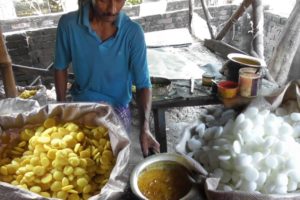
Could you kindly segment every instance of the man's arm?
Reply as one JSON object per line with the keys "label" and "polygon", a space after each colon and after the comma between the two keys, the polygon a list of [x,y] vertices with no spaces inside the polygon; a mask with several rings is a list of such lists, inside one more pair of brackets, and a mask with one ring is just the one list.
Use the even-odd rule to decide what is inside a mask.
{"label": "man's arm", "polygon": [[59,70],[55,69],[55,81],[56,97],[57,101],[66,101],[67,81],[68,79],[68,71],[67,69],[63,70]]}
{"label": "man's arm", "polygon": [[137,104],[139,109],[140,129],[140,139],[142,151],[144,156],[148,156],[149,152],[149,148],[156,152],[160,152],[160,146],[153,136],[150,131],[149,122],[151,109],[152,99],[152,90],[148,88],[144,88],[140,89],[137,89],[136,93],[137,95]]}

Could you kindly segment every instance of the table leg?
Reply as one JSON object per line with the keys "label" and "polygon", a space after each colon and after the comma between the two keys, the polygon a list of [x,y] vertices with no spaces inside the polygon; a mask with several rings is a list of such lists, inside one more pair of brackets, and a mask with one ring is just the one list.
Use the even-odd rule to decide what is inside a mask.
{"label": "table leg", "polygon": [[154,119],[155,135],[155,136],[157,140],[160,144],[160,151],[163,152],[167,152],[167,146],[166,131],[165,114],[165,109],[163,108],[156,108],[151,110],[153,110]]}

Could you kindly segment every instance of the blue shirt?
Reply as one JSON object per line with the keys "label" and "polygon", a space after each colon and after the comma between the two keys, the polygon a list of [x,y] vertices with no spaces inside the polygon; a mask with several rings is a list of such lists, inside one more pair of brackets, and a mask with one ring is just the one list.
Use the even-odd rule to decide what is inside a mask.
{"label": "blue shirt", "polygon": [[147,61],[147,56],[145,40],[143,31],[140,25],[130,19],[126,14],[121,11],[115,23],[117,30],[116,34],[110,38],[104,41],[93,31],[89,21],[89,13],[90,5],[88,4],[83,7],[82,14],[82,19],[79,15],[79,11],[69,13],[62,16],[59,21],[57,30],[55,58],[54,65],[57,70],[65,70],[71,62],[75,78],[71,91],[74,101],[87,101],[98,102],[103,101],[109,103],[114,106],[127,106],[132,97],[132,87],[133,79],[137,89],[142,88],[147,88],[151,87],[149,72]]}

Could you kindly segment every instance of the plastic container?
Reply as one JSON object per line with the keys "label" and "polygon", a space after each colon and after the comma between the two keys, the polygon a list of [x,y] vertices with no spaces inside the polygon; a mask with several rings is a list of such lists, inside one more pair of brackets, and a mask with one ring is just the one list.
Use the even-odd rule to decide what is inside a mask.
{"label": "plastic container", "polygon": [[239,92],[240,96],[247,97],[256,97],[259,93],[261,86],[261,73],[256,70],[257,69],[251,68],[243,68],[239,70]]}
{"label": "plastic container", "polygon": [[238,92],[238,83],[231,81],[222,81],[218,83],[218,95],[222,98],[232,98],[236,97],[236,96]]}

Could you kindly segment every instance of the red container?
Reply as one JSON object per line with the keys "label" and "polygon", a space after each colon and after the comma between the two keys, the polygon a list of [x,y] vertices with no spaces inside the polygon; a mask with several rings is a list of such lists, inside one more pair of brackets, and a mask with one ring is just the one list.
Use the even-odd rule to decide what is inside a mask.
{"label": "red container", "polygon": [[218,83],[218,95],[222,98],[233,98],[237,95],[238,91],[238,83],[231,81],[222,81]]}

